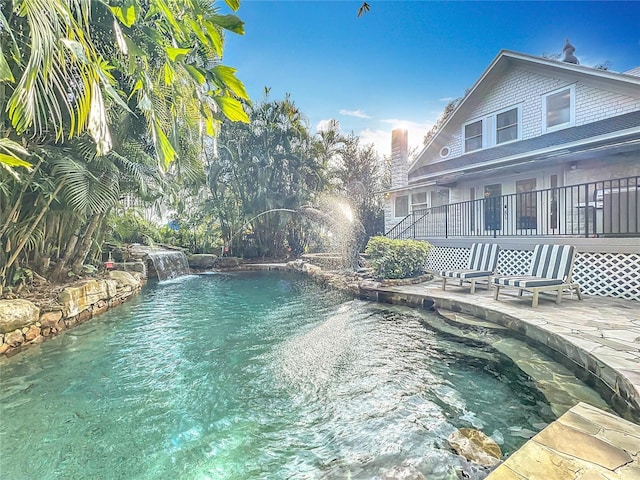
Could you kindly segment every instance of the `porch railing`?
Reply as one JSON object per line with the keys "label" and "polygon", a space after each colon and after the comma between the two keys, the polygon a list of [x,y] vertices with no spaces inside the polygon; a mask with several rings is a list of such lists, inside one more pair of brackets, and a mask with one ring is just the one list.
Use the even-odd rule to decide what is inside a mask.
{"label": "porch railing", "polygon": [[640,237],[640,175],[612,180],[607,180],[492,197],[423,209],[414,210],[386,234],[389,238],[470,237],[539,236],[609,237]]}

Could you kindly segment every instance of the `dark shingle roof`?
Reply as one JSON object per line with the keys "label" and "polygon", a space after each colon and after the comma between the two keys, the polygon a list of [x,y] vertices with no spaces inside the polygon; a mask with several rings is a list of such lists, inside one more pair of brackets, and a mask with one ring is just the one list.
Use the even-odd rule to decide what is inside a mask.
{"label": "dark shingle roof", "polygon": [[[560,147],[567,144],[636,127],[638,128],[637,135],[640,139],[640,111],[634,112],[590,123],[584,125],[568,128],[536,137],[491,148],[472,152],[449,160],[422,166],[409,176],[414,177],[423,177],[429,175],[436,175],[440,172],[464,168],[473,165],[477,165],[494,160],[531,153],[552,147]],[[616,142],[615,138],[610,142]]]}

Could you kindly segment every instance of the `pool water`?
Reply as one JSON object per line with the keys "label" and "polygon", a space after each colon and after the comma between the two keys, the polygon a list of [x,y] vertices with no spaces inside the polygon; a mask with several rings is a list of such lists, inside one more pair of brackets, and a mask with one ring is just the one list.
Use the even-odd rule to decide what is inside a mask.
{"label": "pool water", "polygon": [[471,478],[482,478],[487,472],[476,471],[449,449],[445,438],[458,427],[476,427],[498,441],[507,455],[533,435],[555,417],[529,377],[485,346],[468,356],[460,353],[469,348],[426,327],[418,312],[352,299],[322,288],[303,277],[273,273],[245,272],[194,276],[145,288],[141,295],[116,309],[13,357],[0,360],[0,476],[4,479],[275,479],[391,478],[399,472],[420,472],[428,479],[459,479],[463,468]]}

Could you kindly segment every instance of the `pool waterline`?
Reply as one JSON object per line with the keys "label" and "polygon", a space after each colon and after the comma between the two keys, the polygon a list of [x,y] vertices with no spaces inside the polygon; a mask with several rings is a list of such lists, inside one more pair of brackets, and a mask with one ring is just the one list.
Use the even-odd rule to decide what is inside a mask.
{"label": "pool waterline", "polygon": [[[473,356],[464,354],[468,347],[426,328],[417,312],[349,299],[334,291],[325,291],[305,278],[268,272],[200,276],[146,289],[138,298],[17,357],[3,361],[0,472],[22,471],[32,478],[286,478],[294,474],[314,478],[371,478],[399,465],[417,469],[429,478],[450,478],[462,462],[446,446],[446,437],[457,427],[474,426],[502,441],[506,453],[510,453],[555,416],[530,379],[494,349],[479,345]],[[32,452],[46,452],[35,462]]]}

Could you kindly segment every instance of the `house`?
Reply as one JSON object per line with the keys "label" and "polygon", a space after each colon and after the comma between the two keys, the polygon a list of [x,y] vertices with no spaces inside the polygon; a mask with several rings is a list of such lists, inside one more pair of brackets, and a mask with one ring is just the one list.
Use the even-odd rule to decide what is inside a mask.
{"label": "house", "polygon": [[536,243],[573,244],[579,249],[573,276],[588,294],[612,296],[640,300],[640,67],[621,73],[579,65],[573,54],[573,47],[567,43],[564,61],[559,61],[503,50],[495,58],[413,162],[407,161],[407,133],[396,129],[392,135],[392,186],[385,194],[385,228],[389,237],[427,240],[434,245],[429,261],[433,270],[461,268],[467,255],[459,251],[478,241],[490,239],[501,244],[503,254],[497,269],[503,274],[521,274]]}

